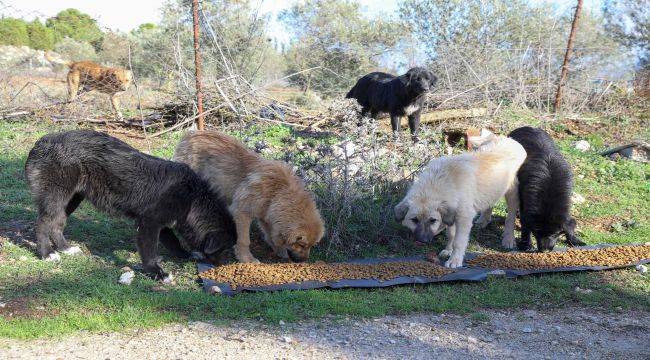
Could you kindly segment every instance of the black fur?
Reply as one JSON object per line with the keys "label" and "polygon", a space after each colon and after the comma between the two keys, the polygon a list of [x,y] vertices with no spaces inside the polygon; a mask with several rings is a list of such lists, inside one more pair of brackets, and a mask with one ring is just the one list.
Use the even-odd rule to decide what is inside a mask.
{"label": "black fur", "polygon": [[570,215],[572,187],[572,172],[570,166],[557,149],[553,140],[546,132],[538,128],[522,127],[511,132],[509,136],[521,144],[528,154],[525,161],[520,168],[517,175],[519,183],[518,191],[520,202],[520,217],[522,229],[522,235],[518,245],[519,250],[527,250],[531,248],[531,233],[536,237],[538,251],[549,251],[553,249],[558,237],[561,233],[565,234],[570,245],[584,245],[580,239],[575,236],[575,221]]}
{"label": "black fur", "polygon": [[28,156],[25,171],[37,209],[36,235],[40,256],[44,258],[55,251],[52,244],[61,251],[70,247],[63,235],[63,231],[67,218],[85,198],[97,208],[112,214],[119,214],[135,219],[138,231],[137,246],[145,271],[155,278],[162,279],[168,277],[159,264],[157,247],[159,241],[169,249],[172,254],[185,258],[190,256],[169,227],[174,227],[182,237],[187,249],[200,252],[210,259],[235,244],[236,232],[233,220],[223,202],[187,165],[157,158],[143,153],[115,138],[99,132],[79,130],[46,135],[38,140]]}
{"label": "black fur", "polygon": [[[421,67],[414,67],[405,74],[397,77],[393,75],[381,72],[374,72],[361,77],[347,94],[345,98],[355,98],[362,107],[362,116],[370,114],[371,118],[376,119],[379,113],[388,113],[391,118],[391,125],[395,138],[399,136],[400,116],[407,116],[412,139],[416,142],[421,112],[424,103],[426,93],[436,85],[437,78],[433,73]],[[415,109],[411,114],[406,111],[409,106]]]}

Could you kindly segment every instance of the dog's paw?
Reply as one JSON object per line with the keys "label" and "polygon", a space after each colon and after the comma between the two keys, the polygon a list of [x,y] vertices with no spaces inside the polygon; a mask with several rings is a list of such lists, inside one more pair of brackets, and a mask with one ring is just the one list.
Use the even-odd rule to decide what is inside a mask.
{"label": "dog's paw", "polygon": [[451,256],[445,263],[445,267],[450,268],[458,268],[463,266],[463,257],[461,256]]}
{"label": "dog's paw", "polygon": [[206,257],[204,253],[197,251],[193,251],[190,255],[191,260],[196,261],[202,261],[206,259]]}
{"label": "dog's paw", "polygon": [[450,257],[451,255],[451,251],[446,249],[445,249],[441,251],[440,250],[439,254],[438,254],[440,258],[445,258],[445,259]]}
{"label": "dog's paw", "polygon": [[507,249],[514,249],[515,245],[515,238],[513,234],[507,233],[509,234],[504,234],[502,238],[502,243],[501,241],[502,247],[503,247]]}
{"label": "dog's paw", "polygon": [[72,246],[62,251],[64,254],[71,255],[81,254],[82,252],[82,250],[77,246]]}
{"label": "dog's paw", "polygon": [[44,258],[45,261],[53,262],[57,262],[61,260],[61,256],[56,252],[52,252],[54,253],[50,253],[47,257]]}
{"label": "dog's paw", "polygon": [[253,256],[250,251],[247,247],[241,248],[237,246],[234,247],[235,256],[238,261],[242,263],[260,263],[260,261]]}
{"label": "dog's paw", "polygon": [[243,254],[239,255],[239,254],[236,256],[238,261],[242,263],[260,263],[260,261],[253,256],[253,255],[249,253],[247,254]]}

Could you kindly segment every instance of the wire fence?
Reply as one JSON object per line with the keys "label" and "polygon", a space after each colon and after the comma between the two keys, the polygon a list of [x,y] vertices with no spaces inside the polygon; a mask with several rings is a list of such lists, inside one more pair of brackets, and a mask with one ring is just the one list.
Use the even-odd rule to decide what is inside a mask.
{"label": "wire fence", "polygon": [[[65,38],[59,39],[51,51],[36,50],[28,46],[0,45],[0,117],[7,118],[29,115],[42,116],[57,121],[96,122],[115,127],[135,127],[145,129],[144,135],[159,135],[194,123],[198,116],[191,7],[188,3],[162,11],[168,12],[164,26],[142,27],[127,34],[116,33],[100,25],[103,35],[101,43],[91,43]],[[563,48],[553,43],[540,42],[506,49],[488,45],[479,49],[453,44],[445,44],[438,49],[438,60],[430,66],[439,77],[439,84],[427,102],[429,110],[479,107],[488,109],[487,114],[492,114],[511,106],[525,107],[543,112],[549,111],[555,93]],[[287,76],[277,75],[273,80],[259,77],[270,53],[264,51],[266,38],[263,20],[255,19],[251,22],[249,32],[264,35],[233,40],[228,38],[217,11],[198,2],[197,17],[200,34],[198,50],[202,57],[202,81],[205,97],[204,113],[209,122],[238,121],[267,121],[305,127],[323,115],[304,111],[268,89],[277,84],[286,85],[286,79],[303,72],[324,72],[333,77],[339,76],[335,70],[322,67],[303,69]],[[567,111],[577,112],[595,110],[615,113],[624,111],[634,101],[635,85],[638,93],[647,87],[647,82],[632,79],[613,81],[583,70],[598,62],[598,55],[605,47],[577,47],[571,76],[567,86],[563,103]],[[20,19],[47,18],[44,14],[20,10],[0,1],[0,17]],[[342,88],[323,95],[340,99],[348,89]],[[47,24],[56,31],[57,24]]]}

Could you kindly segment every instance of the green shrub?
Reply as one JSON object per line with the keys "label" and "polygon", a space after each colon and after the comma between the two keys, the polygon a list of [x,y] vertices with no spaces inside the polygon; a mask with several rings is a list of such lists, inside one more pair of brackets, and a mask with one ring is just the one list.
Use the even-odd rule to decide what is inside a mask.
{"label": "green shrub", "polygon": [[29,40],[28,28],[27,24],[24,20],[20,19],[10,18],[2,18],[0,21],[0,44],[7,45],[21,46],[25,45],[29,45],[30,41]]}

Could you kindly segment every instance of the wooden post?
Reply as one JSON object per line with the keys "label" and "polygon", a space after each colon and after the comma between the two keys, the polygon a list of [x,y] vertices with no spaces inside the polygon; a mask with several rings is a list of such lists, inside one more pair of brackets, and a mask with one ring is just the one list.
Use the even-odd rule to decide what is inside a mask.
{"label": "wooden post", "polygon": [[562,89],[564,85],[568,71],[568,67],[570,59],[572,54],[573,48],[573,44],[577,28],[577,24],[579,19],[580,14],[583,0],[578,0],[575,12],[567,45],[567,47],[562,67],[554,104],[554,111],[557,112],[560,108],[562,93]]}
{"label": "wooden post", "polygon": [[197,126],[198,130],[204,130],[203,100],[201,76],[201,57],[199,39],[199,25],[198,4],[198,0],[192,0],[193,31],[194,35],[194,45],[195,67],[195,76],[196,92],[198,113]]}

